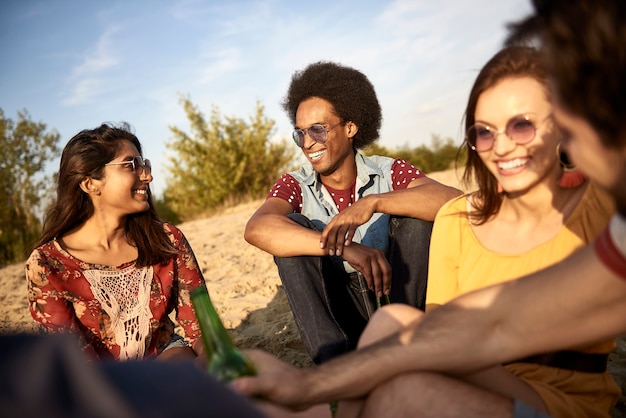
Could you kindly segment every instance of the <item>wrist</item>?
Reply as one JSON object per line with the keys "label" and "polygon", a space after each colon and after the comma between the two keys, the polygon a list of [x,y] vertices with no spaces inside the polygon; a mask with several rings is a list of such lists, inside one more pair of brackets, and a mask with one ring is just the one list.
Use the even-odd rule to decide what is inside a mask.
{"label": "wrist", "polygon": [[305,372],[302,379],[307,389],[305,399],[303,399],[307,406],[311,406],[330,402],[337,399],[330,399],[333,398],[332,380],[330,382],[318,365],[304,370]]}
{"label": "wrist", "polygon": [[381,198],[380,199],[380,194],[371,194],[373,195],[368,195],[360,199],[364,203],[370,208],[372,213],[376,213],[380,211],[379,209]]}

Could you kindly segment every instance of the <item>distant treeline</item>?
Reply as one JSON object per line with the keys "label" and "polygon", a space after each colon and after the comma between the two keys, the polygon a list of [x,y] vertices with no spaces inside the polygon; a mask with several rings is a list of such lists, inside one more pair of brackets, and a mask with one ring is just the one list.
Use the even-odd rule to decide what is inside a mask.
{"label": "distant treeline", "polygon": [[433,134],[431,138],[431,146],[422,145],[411,148],[408,144],[398,148],[386,148],[376,143],[364,150],[365,154],[372,155],[384,155],[396,158],[402,158],[410,162],[425,173],[447,170],[451,168],[455,168],[455,165],[464,166],[467,158],[466,147],[461,148],[450,138],[443,140],[440,136]]}

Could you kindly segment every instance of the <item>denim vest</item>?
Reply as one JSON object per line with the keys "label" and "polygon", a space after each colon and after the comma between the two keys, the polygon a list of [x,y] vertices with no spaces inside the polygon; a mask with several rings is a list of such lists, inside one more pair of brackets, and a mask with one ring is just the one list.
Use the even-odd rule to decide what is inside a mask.
{"label": "denim vest", "polygon": [[[318,175],[311,166],[307,165],[296,171],[288,173],[299,182],[302,192],[302,206],[301,213],[311,220],[316,226],[321,231],[338,212],[337,208],[330,194],[319,179]],[[395,160],[389,157],[377,156],[366,157],[357,152],[355,156],[357,171],[355,202],[364,196],[388,192],[393,190],[391,174],[391,168]],[[386,252],[389,242],[388,236],[389,214],[375,213],[368,222],[358,227],[353,238],[354,242]],[[344,267],[348,273],[356,271],[345,261]]]}

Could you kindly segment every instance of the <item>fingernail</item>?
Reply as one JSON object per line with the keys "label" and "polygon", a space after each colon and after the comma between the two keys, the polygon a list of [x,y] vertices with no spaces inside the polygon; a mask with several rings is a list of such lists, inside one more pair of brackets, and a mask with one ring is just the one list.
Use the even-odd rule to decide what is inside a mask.
{"label": "fingernail", "polygon": [[377,296],[378,297],[382,297],[383,294],[382,291],[378,291]]}

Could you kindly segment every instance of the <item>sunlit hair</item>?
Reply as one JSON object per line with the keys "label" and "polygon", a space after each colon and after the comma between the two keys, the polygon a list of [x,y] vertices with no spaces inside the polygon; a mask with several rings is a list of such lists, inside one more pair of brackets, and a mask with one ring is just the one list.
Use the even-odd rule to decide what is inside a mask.
{"label": "sunlit hair", "polygon": [[[58,176],[56,200],[45,218],[42,234],[35,247],[59,237],[80,226],[94,214],[94,207],[90,198],[79,185],[86,176],[97,180],[103,178],[105,164],[111,162],[122,149],[124,141],[128,141],[135,146],[141,155],[142,149],[138,138],[132,133],[128,124],[124,123],[117,126],[103,124],[95,129],[82,131],[69,140],[62,152]],[[177,252],[164,229],[163,223],[156,212],[151,192],[148,190],[149,210],[126,216],[125,231],[128,242],[138,247],[138,267],[165,263],[174,256]]]}
{"label": "sunlit hair", "polygon": [[[525,77],[529,77],[537,81],[543,86],[548,100],[548,80],[546,71],[541,61],[539,52],[534,48],[526,46],[511,46],[501,50],[488,61],[478,74],[471,90],[465,112],[465,133],[475,122],[475,114],[477,103],[482,93],[493,87],[504,79]],[[501,205],[503,196],[498,191],[498,182],[482,161],[477,153],[470,149],[470,144],[465,140],[463,146],[468,148],[468,160],[462,177],[466,185],[474,183],[478,186],[478,199],[473,200],[474,209],[470,214],[472,221],[478,224],[484,223],[497,213]]]}
{"label": "sunlit hair", "polygon": [[572,113],[586,119],[598,134],[603,144],[609,148],[622,148],[626,142],[626,0],[533,0],[535,14],[520,22],[510,26],[511,34],[508,42],[513,43],[537,41],[545,52],[544,57],[546,67],[551,77],[552,86],[560,105]]}
{"label": "sunlit hair", "polygon": [[330,62],[318,62],[308,65],[304,70],[295,72],[293,76],[286,96],[281,105],[287,113],[293,125],[295,126],[297,109],[300,103],[312,97],[317,97],[326,100],[332,104],[336,115],[344,122],[351,121],[358,125],[358,130],[353,139],[353,148],[358,149],[366,147],[378,139],[382,120],[381,109],[373,86],[366,76],[358,70]]}

